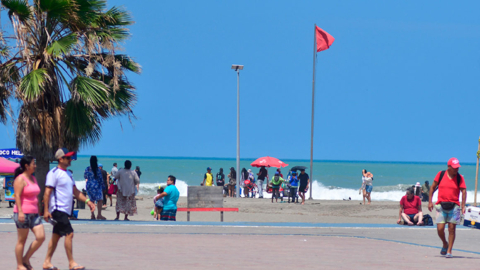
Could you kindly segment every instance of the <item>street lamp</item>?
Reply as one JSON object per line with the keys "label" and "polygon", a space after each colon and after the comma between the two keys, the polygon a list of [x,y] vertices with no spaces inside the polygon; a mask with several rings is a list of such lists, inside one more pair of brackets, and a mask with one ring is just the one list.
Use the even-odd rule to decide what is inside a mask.
{"label": "street lamp", "polygon": [[241,178],[240,171],[240,99],[239,80],[239,76],[240,70],[243,70],[244,65],[232,65],[231,69],[234,69],[237,73],[237,144],[236,171],[236,178],[237,182],[236,189],[236,197],[239,198],[240,196],[239,191],[239,187]]}

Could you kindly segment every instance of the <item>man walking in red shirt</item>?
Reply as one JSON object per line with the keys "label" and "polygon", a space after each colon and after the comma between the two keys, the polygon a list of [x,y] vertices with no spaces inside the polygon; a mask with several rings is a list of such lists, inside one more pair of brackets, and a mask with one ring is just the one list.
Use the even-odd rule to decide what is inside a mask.
{"label": "man walking in red shirt", "polygon": [[[437,232],[443,243],[443,246],[440,253],[448,258],[452,258],[452,250],[455,238],[456,225],[460,223],[462,213],[465,213],[466,193],[466,185],[463,176],[458,173],[459,168],[461,167],[457,158],[452,158],[447,162],[448,168],[446,171],[442,171],[437,174],[430,189],[429,203],[428,205],[429,211],[432,211],[434,207],[432,200],[433,195],[438,185],[438,200],[435,205],[436,213]],[[447,243],[444,230],[446,222],[448,224],[449,238]],[[462,196],[462,203],[460,207],[459,196],[461,190]]]}

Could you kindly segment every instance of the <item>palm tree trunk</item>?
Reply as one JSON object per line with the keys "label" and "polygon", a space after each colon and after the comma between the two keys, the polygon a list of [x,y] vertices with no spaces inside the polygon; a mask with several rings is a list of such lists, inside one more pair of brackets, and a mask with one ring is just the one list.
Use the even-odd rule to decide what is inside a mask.
{"label": "palm tree trunk", "polygon": [[35,173],[36,178],[41,191],[40,192],[38,199],[39,203],[39,212],[42,216],[43,214],[44,207],[43,202],[43,198],[45,189],[46,177],[47,174],[49,170],[49,161],[45,159],[38,158],[37,157],[36,162],[37,167]]}

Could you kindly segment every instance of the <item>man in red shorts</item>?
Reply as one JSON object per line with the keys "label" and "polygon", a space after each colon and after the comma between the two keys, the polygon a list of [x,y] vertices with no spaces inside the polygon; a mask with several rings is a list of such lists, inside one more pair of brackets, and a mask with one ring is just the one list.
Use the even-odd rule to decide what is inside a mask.
{"label": "man in red shorts", "polygon": [[[411,226],[416,225],[420,226],[424,225],[423,220],[422,206],[421,201],[419,197],[414,195],[414,191],[412,187],[409,187],[407,190],[406,195],[401,198],[400,203],[399,218],[396,224],[403,224],[405,223]],[[402,218],[403,220],[404,223],[402,223]]]}
{"label": "man in red shorts", "polygon": [[[432,202],[432,197],[438,185],[438,200],[435,205],[437,229],[438,234],[443,243],[443,246],[440,253],[448,258],[452,258],[452,250],[455,238],[456,225],[460,224],[461,216],[465,211],[466,195],[466,185],[463,177],[457,172],[461,166],[457,158],[452,158],[447,162],[448,168],[446,171],[442,171],[437,174],[430,189],[429,203],[428,205],[429,211],[433,210],[434,206]],[[448,224],[449,238],[447,243],[444,230],[446,222]],[[460,207],[459,197],[460,191],[462,194],[462,203]]]}

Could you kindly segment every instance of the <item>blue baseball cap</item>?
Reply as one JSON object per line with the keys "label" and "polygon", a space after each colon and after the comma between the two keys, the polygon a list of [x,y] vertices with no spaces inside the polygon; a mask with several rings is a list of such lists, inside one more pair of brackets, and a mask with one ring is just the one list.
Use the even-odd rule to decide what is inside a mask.
{"label": "blue baseball cap", "polygon": [[276,170],[275,175],[279,175],[281,174],[277,171]]}
{"label": "blue baseball cap", "polygon": [[98,167],[102,167],[103,169],[103,165],[102,164],[98,164]]}
{"label": "blue baseball cap", "polygon": [[207,167],[207,171],[210,170],[212,170],[211,167]]}

